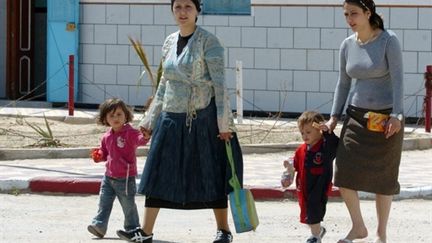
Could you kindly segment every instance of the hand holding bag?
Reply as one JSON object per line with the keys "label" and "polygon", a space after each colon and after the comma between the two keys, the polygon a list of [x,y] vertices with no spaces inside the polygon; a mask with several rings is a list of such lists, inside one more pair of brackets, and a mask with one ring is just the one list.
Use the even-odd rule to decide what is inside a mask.
{"label": "hand holding bag", "polygon": [[242,189],[236,174],[235,169],[232,153],[232,150],[230,142],[226,142],[226,150],[229,164],[231,168],[232,176],[229,182],[233,190],[229,195],[230,206],[235,227],[237,233],[247,232],[256,229],[259,223],[256,209],[255,204],[252,193],[249,189]]}

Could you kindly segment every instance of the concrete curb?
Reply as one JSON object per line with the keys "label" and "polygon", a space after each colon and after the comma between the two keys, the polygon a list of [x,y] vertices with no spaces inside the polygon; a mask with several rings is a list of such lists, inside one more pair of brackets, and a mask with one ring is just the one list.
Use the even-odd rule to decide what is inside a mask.
{"label": "concrete curb", "polygon": [[[67,158],[88,158],[91,147],[81,147],[79,148],[42,148],[20,149],[0,149],[0,160],[7,160],[30,159],[44,159]],[[263,144],[241,145],[242,150],[243,154],[247,154],[256,153],[260,154],[263,153],[271,153],[287,151],[294,151],[301,143],[290,143],[288,144]],[[137,156],[146,156],[149,149],[148,145],[143,147],[139,147],[137,151]]]}
{"label": "concrete curb", "polygon": [[[88,158],[90,149],[89,147],[82,147],[80,148],[45,148],[23,149],[0,149],[0,160],[34,159],[40,159],[44,158],[48,159],[59,158]],[[264,153],[272,153],[288,151],[293,151],[302,143],[296,142],[283,144],[257,144],[241,145],[242,151],[245,154],[250,154],[255,153],[259,154]],[[403,151],[414,150],[423,150],[432,148],[432,137],[420,137],[418,138],[408,138],[404,139],[403,146]],[[146,156],[150,147],[147,146],[138,148],[137,153],[138,156]]]}
{"label": "concrete curb", "polygon": [[[0,160],[7,160],[30,159],[44,159],[67,158],[89,158],[91,147],[81,147],[79,148],[45,148],[23,149],[0,149]],[[148,146],[140,147],[137,151],[137,156],[145,156],[149,150]]]}
{"label": "concrete curb", "polygon": [[46,192],[70,193],[89,194],[99,194],[101,179],[91,178],[75,178],[53,177],[37,177],[30,180],[29,184],[29,188],[30,192],[35,192],[39,193]]}
{"label": "concrete curb", "polygon": [[[394,199],[399,200],[403,199],[424,198],[431,198],[432,196],[432,186],[419,186],[421,187],[401,188],[400,194],[396,195],[395,195]],[[375,198],[374,194],[365,192],[359,192],[359,197],[363,199],[373,199]]]}
{"label": "concrete curb", "polygon": [[0,160],[7,160],[30,159],[40,159],[47,158],[45,159],[66,158],[89,158],[90,148],[35,148],[33,149],[0,149]]}
{"label": "concrete curb", "polygon": [[15,179],[9,179],[5,180],[0,180],[0,192],[5,192],[24,191],[28,191],[30,187],[30,183],[29,180]]}
{"label": "concrete curb", "polygon": [[[35,177],[27,181],[21,180],[14,180],[0,181],[0,192],[6,192],[21,191],[35,193],[66,193],[87,194],[91,194],[95,195],[99,194],[101,178],[85,178],[63,177]],[[287,188],[275,187],[251,186],[245,185],[244,187],[251,190],[253,195],[256,200],[272,200],[293,199],[297,198],[297,193],[294,187]],[[338,188],[334,187],[329,197],[339,197],[340,195]],[[137,180],[137,185],[139,184],[139,180]]]}
{"label": "concrete curb", "polygon": [[419,150],[428,149],[432,148],[432,137],[422,137],[418,138],[405,138],[403,142],[403,150]]}
{"label": "concrete curb", "polygon": [[[36,193],[64,193],[87,194],[91,194],[95,195],[99,194],[101,178],[84,178],[62,177],[36,177],[27,181],[23,180],[6,180],[0,181],[0,192],[14,192],[18,191]],[[245,188],[250,189],[253,195],[256,200],[272,200],[295,199],[297,198],[297,193],[294,187],[285,188],[277,187],[266,187],[245,185]],[[395,196],[395,200],[418,198],[432,198],[432,186],[421,186],[423,187],[402,188],[400,194]],[[340,199],[340,193],[339,188],[333,187],[329,197],[331,199]],[[374,194],[362,192],[358,192],[361,199],[374,199]],[[140,183],[137,180],[137,185]]]}

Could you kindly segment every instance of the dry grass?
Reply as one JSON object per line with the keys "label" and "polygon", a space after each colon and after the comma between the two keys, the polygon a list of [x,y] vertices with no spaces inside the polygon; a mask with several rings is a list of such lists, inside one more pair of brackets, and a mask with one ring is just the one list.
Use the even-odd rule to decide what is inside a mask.
{"label": "dry grass", "polygon": [[[42,127],[46,127],[44,118],[26,117],[0,117],[0,148],[15,148],[36,147],[40,145],[37,142],[40,137],[27,123],[30,123]],[[243,144],[274,143],[285,143],[295,141],[300,141],[300,137],[295,126],[291,124],[280,122],[276,125],[270,122],[264,123],[256,122],[252,124],[247,124],[237,125],[239,141]],[[98,145],[101,137],[107,128],[94,123],[86,124],[71,124],[60,121],[48,119],[48,122],[54,138],[59,140],[63,147],[93,147]],[[134,120],[133,126],[137,127],[137,122]]]}
{"label": "dry grass", "polygon": [[[256,119],[255,121],[249,119],[247,124],[237,124],[238,136],[241,144],[262,144],[277,143],[282,144],[301,141],[301,137],[294,122],[285,120],[280,121]],[[4,117],[0,116],[0,148],[24,148],[41,146],[37,143],[41,136],[34,131],[26,122],[42,127],[46,127],[44,118],[26,117]],[[47,119],[54,138],[58,140],[63,147],[93,147],[98,146],[101,137],[107,128],[96,124],[96,122],[87,124],[71,124],[60,121]],[[404,137],[417,137],[422,135],[418,133],[406,133]],[[134,120],[133,126],[137,127],[138,122]],[[339,129],[336,129],[336,134],[339,134]]]}

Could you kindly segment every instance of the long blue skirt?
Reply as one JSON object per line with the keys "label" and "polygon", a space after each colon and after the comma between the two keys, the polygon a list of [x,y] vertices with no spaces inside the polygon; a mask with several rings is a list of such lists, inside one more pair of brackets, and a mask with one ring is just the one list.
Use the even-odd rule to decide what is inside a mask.
{"label": "long blue skirt", "polygon": [[[191,130],[186,125],[186,113],[178,113],[162,112],[156,124],[153,134],[149,152],[142,174],[138,192],[146,196],[146,207],[155,207],[189,209],[210,208],[227,208],[227,194],[233,190],[227,181],[231,178],[231,170],[228,164],[225,146],[225,142],[218,137],[219,133],[217,124],[216,107],[213,98],[208,107],[197,111],[197,118],[193,120]],[[235,133],[231,141],[237,176],[242,184],[243,177],[243,163],[241,149]]]}

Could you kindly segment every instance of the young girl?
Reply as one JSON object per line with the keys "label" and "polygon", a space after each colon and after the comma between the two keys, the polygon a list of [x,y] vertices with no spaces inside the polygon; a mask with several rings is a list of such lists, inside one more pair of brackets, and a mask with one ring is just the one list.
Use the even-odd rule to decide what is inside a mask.
{"label": "young girl", "polygon": [[138,146],[147,144],[148,140],[139,130],[135,129],[129,124],[133,119],[133,114],[125,103],[121,99],[114,98],[107,100],[100,105],[99,110],[98,123],[111,128],[102,136],[100,147],[92,150],[91,157],[95,163],[106,161],[106,171],[101,184],[99,204],[98,212],[88,227],[88,231],[99,238],[103,238],[106,232],[109,218],[115,198],[118,197],[120,203],[125,217],[124,224],[124,229],[128,231],[140,228],[138,212],[135,202],[136,186],[135,178],[137,174],[136,155],[136,150]]}
{"label": "young girl", "polygon": [[328,128],[324,123],[324,119],[322,115],[316,112],[310,111],[305,111],[298,119],[297,123],[303,139],[304,143],[297,148],[294,158],[293,165],[287,159],[283,162],[288,171],[295,170],[296,174],[296,186],[298,195],[298,199],[301,210],[300,217],[300,222],[307,224],[311,230],[311,236],[307,239],[306,243],[320,243],[322,238],[326,232],[325,228],[320,226],[325,214],[328,197],[327,192],[332,188],[332,182],[333,168],[332,164],[336,154],[337,145],[339,140],[337,136],[333,133],[328,133]]}

